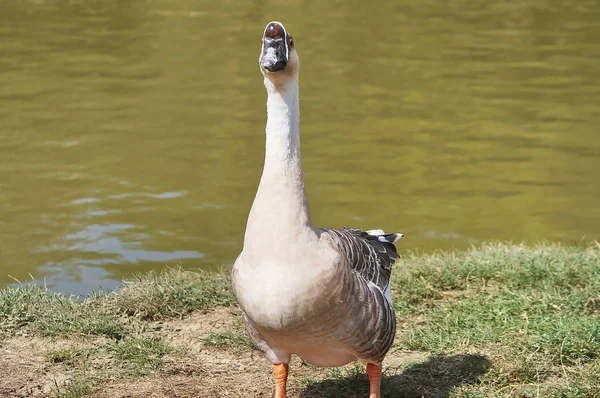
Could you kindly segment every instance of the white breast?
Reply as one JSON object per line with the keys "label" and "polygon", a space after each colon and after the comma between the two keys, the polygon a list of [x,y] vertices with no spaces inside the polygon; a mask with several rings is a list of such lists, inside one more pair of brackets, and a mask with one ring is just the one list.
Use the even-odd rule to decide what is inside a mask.
{"label": "white breast", "polygon": [[240,305],[249,318],[259,327],[277,330],[285,330],[287,326],[297,323],[298,320],[312,317],[311,312],[319,305],[315,305],[324,293],[325,283],[331,279],[331,270],[318,267],[301,266],[294,264],[262,264],[256,267],[240,267],[235,276],[235,285],[244,287],[236,290],[236,295]]}

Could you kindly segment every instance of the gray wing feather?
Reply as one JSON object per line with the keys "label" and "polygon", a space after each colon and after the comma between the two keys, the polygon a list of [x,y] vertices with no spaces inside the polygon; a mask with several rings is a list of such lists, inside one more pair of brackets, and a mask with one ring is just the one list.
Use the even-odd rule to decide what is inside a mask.
{"label": "gray wing feather", "polygon": [[381,363],[392,345],[394,340],[396,325],[394,309],[388,297],[392,265],[400,258],[393,243],[400,238],[402,234],[385,234],[380,230],[366,232],[356,229],[344,228],[340,230],[323,228],[322,232],[328,234],[350,268],[350,272],[358,284],[351,283],[350,296],[344,300],[351,303],[354,309],[353,318],[353,324],[359,327],[346,326],[346,340],[355,351],[358,358],[369,363]]}
{"label": "gray wing feather", "polygon": [[[336,229],[322,229],[323,232],[333,235],[340,250],[347,258],[353,271],[363,277],[367,282],[371,282],[377,286],[383,293],[389,286],[390,282],[392,265],[400,258],[393,243],[396,234],[390,234],[379,236],[369,234],[363,231],[344,227],[340,230]],[[385,241],[388,236],[390,241]]]}

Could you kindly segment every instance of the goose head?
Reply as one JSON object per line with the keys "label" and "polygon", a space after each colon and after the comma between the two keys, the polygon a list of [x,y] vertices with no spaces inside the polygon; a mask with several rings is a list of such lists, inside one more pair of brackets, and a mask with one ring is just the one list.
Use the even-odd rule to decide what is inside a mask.
{"label": "goose head", "polygon": [[268,24],[265,29],[263,34],[261,52],[259,59],[259,63],[262,74],[276,86],[280,86],[290,81],[297,79],[299,68],[299,60],[292,37],[280,22],[274,21]]}

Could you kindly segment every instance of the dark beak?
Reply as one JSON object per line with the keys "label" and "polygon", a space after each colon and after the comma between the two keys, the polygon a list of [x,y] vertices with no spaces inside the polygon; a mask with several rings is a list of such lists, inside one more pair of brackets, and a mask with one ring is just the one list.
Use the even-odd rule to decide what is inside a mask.
{"label": "dark beak", "polygon": [[289,53],[285,28],[279,22],[270,22],[266,28],[263,37],[262,54],[260,60],[261,67],[270,72],[277,72],[283,70],[287,64]]}

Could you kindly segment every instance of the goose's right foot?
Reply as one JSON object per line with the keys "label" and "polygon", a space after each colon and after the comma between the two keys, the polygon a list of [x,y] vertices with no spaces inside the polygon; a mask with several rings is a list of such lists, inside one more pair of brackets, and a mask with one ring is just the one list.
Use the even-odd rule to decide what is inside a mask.
{"label": "goose's right foot", "polygon": [[275,398],[287,398],[286,391],[286,387],[288,372],[288,364],[275,364],[273,368],[273,375],[276,387]]}

